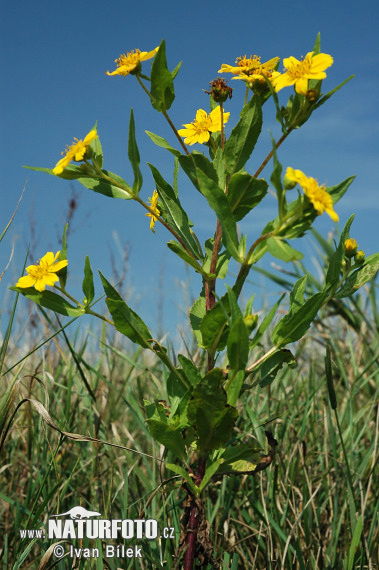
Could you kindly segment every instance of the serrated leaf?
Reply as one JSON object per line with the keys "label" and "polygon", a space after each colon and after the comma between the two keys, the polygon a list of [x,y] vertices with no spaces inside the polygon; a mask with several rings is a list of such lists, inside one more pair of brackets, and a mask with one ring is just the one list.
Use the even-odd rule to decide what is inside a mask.
{"label": "serrated leaf", "polygon": [[10,289],[15,291],[39,305],[55,312],[66,316],[77,317],[83,315],[85,311],[84,308],[79,308],[75,307],[69,303],[63,298],[52,292],[47,290],[40,292],[33,288],[28,288],[10,287]]}
{"label": "serrated leaf", "polygon": [[232,175],[228,187],[228,198],[235,221],[239,221],[245,217],[264,197],[267,193],[268,185],[266,181],[262,179],[257,179],[246,172],[239,172]]}
{"label": "serrated leaf", "polygon": [[374,277],[379,270],[379,252],[366,258],[364,264],[349,275],[345,282],[341,288],[335,295],[335,297],[340,298],[348,297],[353,294],[370,280]]}
{"label": "serrated leaf", "polygon": [[197,244],[191,233],[189,219],[174,191],[172,187],[166,182],[158,170],[152,165],[148,163],[153,175],[157,191],[164,207],[165,219],[167,223],[180,237],[197,260],[202,257]]}
{"label": "serrated leaf", "polygon": [[151,102],[153,107],[160,112],[168,110],[175,98],[173,79],[173,75],[169,70],[167,66],[165,47],[165,40],[162,40],[158,51],[153,61],[151,71],[151,95],[152,97]]}
{"label": "serrated leaf", "polygon": [[284,261],[287,262],[303,259],[303,254],[290,246],[287,242],[280,238],[276,236],[272,236],[267,239],[267,246],[269,253],[275,257]]}
{"label": "serrated leaf", "polygon": [[121,298],[116,290],[99,271],[104,290],[107,296],[106,301],[107,306],[112,316],[116,329],[133,342],[138,344],[145,348],[151,348],[151,344],[149,341],[153,338],[148,328],[139,315],[134,312]]}
{"label": "serrated leaf", "polygon": [[87,255],[85,261],[84,273],[84,277],[82,285],[82,289],[85,296],[87,300],[88,305],[93,301],[95,292],[94,290],[93,273],[91,268],[90,261]]}
{"label": "serrated leaf", "polygon": [[198,439],[197,444],[200,453],[221,447],[227,441],[231,438],[234,426],[238,413],[236,409],[228,405],[226,393],[222,386],[224,379],[222,370],[216,368],[207,373],[202,379],[200,383],[195,387],[187,409],[188,421],[195,428]]}
{"label": "serrated leaf", "polygon": [[183,369],[185,375],[188,380],[192,386],[196,386],[200,382],[201,378],[200,372],[192,361],[183,355],[179,353],[178,359]]}
{"label": "serrated leaf", "polygon": [[250,102],[246,105],[242,111],[240,119],[234,128],[225,144],[224,153],[224,162],[226,175],[230,176],[244,167],[252,152],[259,137],[262,125],[262,116],[261,105],[259,97],[254,96]]}
{"label": "serrated leaf", "polygon": [[140,161],[140,156],[136,140],[135,133],[135,124],[134,120],[133,109],[131,109],[130,114],[129,128],[128,147],[128,156],[134,173],[133,192],[134,196],[138,195],[139,192],[142,186],[143,181],[141,172],[139,167]]}

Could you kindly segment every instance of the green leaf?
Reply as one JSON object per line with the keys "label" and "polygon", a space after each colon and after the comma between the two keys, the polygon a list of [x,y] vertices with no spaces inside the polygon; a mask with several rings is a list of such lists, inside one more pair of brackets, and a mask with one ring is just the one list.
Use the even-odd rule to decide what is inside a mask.
{"label": "green leaf", "polygon": [[238,399],[240,395],[241,388],[245,379],[246,374],[244,370],[234,371],[236,370],[229,370],[229,377],[226,383],[225,388],[227,392],[227,400],[229,405],[235,406]]}
{"label": "green leaf", "polygon": [[181,67],[182,63],[182,61],[177,64],[177,65],[171,73],[173,81],[175,79]]}
{"label": "green leaf", "polygon": [[81,316],[85,312],[84,308],[75,307],[66,301],[66,300],[55,293],[46,290],[42,292],[40,292],[33,288],[28,288],[10,287],[10,289],[16,291],[37,304],[41,306],[49,309],[55,312],[66,316],[77,317]]}
{"label": "green leaf", "polygon": [[167,244],[170,250],[176,254],[184,261],[192,267],[206,279],[208,280],[216,277],[213,274],[213,276],[205,271],[203,271],[201,267],[191,255],[184,248],[181,244],[171,239]]}
{"label": "green leaf", "polygon": [[201,172],[206,175],[206,177],[211,179],[216,184],[218,184],[218,176],[213,164],[205,155],[194,150],[190,155],[182,155],[178,158],[181,166],[197,190],[203,193],[201,189],[201,181],[198,176],[198,173]]}
{"label": "green leaf", "polygon": [[149,131],[145,131],[146,133],[153,142],[158,146],[166,149],[170,152],[176,157],[180,157],[181,156],[181,152],[170,145],[164,138]]}
{"label": "green leaf", "polygon": [[228,198],[235,220],[239,221],[245,217],[264,197],[266,194],[268,189],[268,185],[266,181],[262,179],[257,179],[246,172],[239,172],[232,175],[228,187]]}
{"label": "green leaf", "polygon": [[233,129],[225,145],[224,152],[224,162],[226,175],[230,175],[242,169],[251,155],[259,136],[262,125],[262,114],[260,100],[255,95],[242,111],[241,118]]}
{"label": "green leaf", "polygon": [[188,472],[184,469],[176,464],[166,463],[166,468],[175,473],[179,475],[185,479],[189,488],[195,496],[199,496],[199,489],[194,483]]}
{"label": "green leaf", "polygon": [[227,341],[227,330],[224,329],[227,322],[230,311],[229,300],[227,295],[225,295],[205,314],[200,324],[200,329],[203,347],[207,349],[212,354],[225,348]]}
{"label": "green leaf", "polygon": [[314,55],[320,54],[320,48],[321,50],[320,43],[321,39],[320,35],[320,31],[317,35],[315,43],[312,52],[313,50]]}
{"label": "green leaf", "polygon": [[[99,169],[101,169],[103,165],[103,154],[101,142],[99,137],[97,137],[90,143],[89,148],[91,149],[92,153],[91,160],[96,164]],[[97,128],[96,124],[93,130],[97,129]]]}
{"label": "green leaf", "polygon": [[112,198],[127,199],[133,199],[133,189],[119,176],[107,170],[102,170],[103,174],[113,180],[107,180],[96,176],[90,177],[78,177],[77,180],[87,188],[96,192]]}
{"label": "green leaf", "polygon": [[231,369],[236,372],[245,369],[248,360],[249,350],[249,343],[248,332],[241,315],[231,326],[227,342],[227,351],[229,364]]}
{"label": "green leaf", "polygon": [[157,191],[164,207],[164,218],[167,223],[183,241],[185,243],[196,259],[198,259],[202,257],[197,244],[191,233],[189,220],[186,213],[183,208],[173,189],[164,179],[156,168],[152,165],[148,163],[153,175]]}
{"label": "green leaf", "polygon": [[199,371],[193,362],[180,353],[178,359],[183,369],[185,375],[188,380],[192,386],[196,386],[201,380],[201,376]]}
{"label": "green leaf", "polygon": [[185,441],[181,433],[183,428],[179,428],[176,426],[168,424],[164,420],[152,419],[146,419],[150,432],[153,438],[166,447],[178,458],[184,461],[186,457],[185,446]]}
{"label": "green leaf", "polygon": [[344,563],[346,562],[346,566],[343,567],[347,570],[353,570],[354,566],[354,563],[358,549],[361,539],[362,532],[364,527],[362,515],[360,515],[357,522],[349,549],[347,560],[345,558]]}
{"label": "green leaf", "polygon": [[93,301],[95,292],[94,289],[93,277],[93,273],[91,268],[90,261],[87,255],[85,261],[84,273],[84,277],[82,285],[82,289],[85,296],[87,300],[88,305]]}
{"label": "green leaf", "polygon": [[216,368],[207,373],[193,391],[192,398],[189,403],[187,412],[189,421],[196,431],[198,439],[197,444],[200,453],[221,447],[226,442],[232,437],[234,425],[238,414],[237,410],[227,404],[227,398],[225,390],[222,386],[224,379],[222,370]]}
{"label": "green leaf", "polygon": [[107,281],[100,271],[99,272],[104,290],[107,296],[106,301],[107,306],[112,316],[116,329],[133,342],[138,344],[145,348],[151,348],[151,342],[152,336],[149,330],[143,321],[122,299],[115,288]]}
{"label": "green leaf", "polygon": [[275,346],[280,347],[298,340],[306,333],[317,314],[323,303],[329,295],[329,289],[311,296],[301,307],[292,307],[289,313],[278,322],[273,331],[271,339]]}
{"label": "green leaf", "polygon": [[197,153],[193,153],[189,156],[184,156],[180,157],[180,164],[196,187],[206,199],[210,207],[216,214],[220,222],[223,231],[222,238],[226,248],[232,257],[241,262],[242,260],[238,250],[238,239],[235,219],[234,219],[228,199],[224,192],[217,184],[217,174],[210,162],[204,156]]}
{"label": "green leaf", "polygon": [[[231,255],[225,250],[218,254],[215,272],[215,276],[220,279],[224,279],[227,274],[229,262]],[[214,239],[210,237],[205,243],[205,249],[206,255],[203,264],[203,270],[209,275],[213,251],[214,243]]]}
{"label": "green leaf", "polygon": [[191,308],[189,313],[190,323],[195,336],[199,347],[204,348],[201,331],[200,330],[200,326],[203,319],[206,313],[206,307],[205,298],[202,294],[194,303]]}
{"label": "green leaf", "polygon": [[339,279],[341,271],[341,266],[342,260],[344,256],[344,244],[349,235],[350,228],[354,218],[353,214],[347,221],[341,234],[339,244],[337,249],[331,258],[329,266],[326,277],[326,284],[329,285]]}
{"label": "green leaf", "polygon": [[128,156],[133,169],[134,174],[133,191],[134,196],[138,195],[139,192],[142,186],[143,181],[141,172],[139,167],[140,161],[140,156],[135,136],[135,125],[134,120],[133,109],[131,109],[130,114],[129,128],[128,149]]}
{"label": "green leaf", "polygon": [[225,473],[236,474],[246,472],[253,472],[264,456],[264,450],[259,445],[253,444],[240,444],[226,448],[220,459],[224,459],[217,472],[219,474]]}
{"label": "green leaf", "polygon": [[160,112],[168,110],[174,100],[175,96],[173,81],[173,75],[169,70],[167,66],[165,47],[165,40],[162,40],[158,51],[153,61],[151,71],[151,94],[152,98],[151,101],[154,108]]}
{"label": "green leaf", "polygon": [[379,269],[379,252],[366,258],[364,264],[353,272],[348,277],[339,291],[335,295],[335,297],[340,298],[347,297],[355,293],[358,289],[364,285],[371,279],[375,276]]}
{"label": "green leaf", "polygon": [[265,387],[271,384],[274,380],[279,371],[283,366],[284,362],[291,368],[295,368],[297,363],[296,359],[290,351],[286,349],[282,349],[268,357],[262,364],[259,369],[260,371],[260,379],[259,383],[261,387]]}
{"label": "green leaf", "polygon": [[299,260],[303,258],[303,254],[290,246],[287,242],[280,238],[276,236],[272,236],[267,239],[267,246],[269,253],[275,257],[282,260],[286,262],[292,261]]}
{"label": "green leaf", "polygon": [[206,469],[206,471],[200,485],[199,486],[199,493],[203,491],[213,476],[218,470],[220,466],[223,462],[223,459],[217,459],[209,465]]}

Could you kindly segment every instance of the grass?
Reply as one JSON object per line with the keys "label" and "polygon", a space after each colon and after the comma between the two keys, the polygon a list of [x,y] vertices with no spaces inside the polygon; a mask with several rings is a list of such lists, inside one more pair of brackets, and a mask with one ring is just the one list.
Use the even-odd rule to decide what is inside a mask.
{"label": "grass", "polygon": [[[143,399],[167,399],[165,387],[167,376],[160,363],[103,327],[99,339],[89,332],[83,340],[80,335],[69,338],[65,326],[41,311],[44,330],[42,342],[36,341],[39,328],[23,339],[29,348],[25,357],[16,346],[22,346],[12,327],[17,317],[18,299],[16,295],[0,352],[0,455],[0,537],[0,570],[36,569],[175,568],[173,558],[178,542],[185,495],[180,478],[165,470],[164,462],[174,462],[170,454],[151,440],[145,420]],[[211,483],[204,496],[206,517],[210,523],[216,566],[225,569],[315,569],[330,570],[377,569],[379,565],[379,481],[374,472],[379,452],[379,323],[375,282],[371,282],[357,298],[332,303],[311,329],[310,333],[292,349],[297,359],[297,369],[283,368],[272,384],[261,389],[253,375],[240,407],[235,438],[266,444],[264,429],[271,429],[279,444],[274,465],[256,475],[226,476]],[[65,512],[77,505],[102,513],[102,519],[157,519],[160,528],[175,528],[174,539],[126,541],[126,546],[142,546],[143,559],[105,557],[105,547],[116,541],[75,540],[75,547],[100,549],[99,559],[69,558],[57,559],[53,554],[54,540],[21,538],[19,529],[46,529],[49,515]],[[297,271],[274,278],[289,291]],[[322,284],[309,275],[310,293],[319,290]],[[255,349],[254,360],[266,349],[262,346]],[[268,346],[269,336],[262,344]]]}

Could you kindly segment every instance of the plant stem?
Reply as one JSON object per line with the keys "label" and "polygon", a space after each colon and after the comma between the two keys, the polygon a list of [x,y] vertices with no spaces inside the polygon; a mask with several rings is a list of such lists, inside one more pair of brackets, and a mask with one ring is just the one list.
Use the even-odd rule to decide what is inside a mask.
{"label": "plant stem", "polygon": [[[254,175],[254,178],[258,178],[258,177],[269,161],[272,157],[274,152],[272,149]],[[290,128],[287,132],[283,134],[281,138],[279,139],[275,145],[275,149],[278,149],[293,129],[294,128]]]}
{"label": "plant stem", "polygon": [[[196,545],[197,532],[199,517],[197,502],[201,500],[191,495],[192,501],[189,521],[187,527],[187,539],[186,537],[187,548],[185,553],[183,570],[192,570],[194,562]],[[206,459],[205,457],[199,457],[198,469],[196,479],[196,485],[199,486],[203,479],[205,473]]]}
{"label": "plant stem", "polygon": [[[186,146],[183,141],[179,135],[166,110],[162,108],[162,112],[174,133],[185,153],[188,155],[190,154]],[[155,102],[155,99],[151,94],[143,83],[139,75],[137,73],[136,77],[141,86],[146,93],[149,97],[152,102]]]}

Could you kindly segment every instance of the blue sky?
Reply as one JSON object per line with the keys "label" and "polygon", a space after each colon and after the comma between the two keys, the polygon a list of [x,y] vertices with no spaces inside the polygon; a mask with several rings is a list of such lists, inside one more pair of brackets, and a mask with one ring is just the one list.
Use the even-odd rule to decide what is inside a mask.
{"label": "blue sky", "polygon": [[[4,304],[13,296],[5,288],[19,276],[28,243],[36,244],[31,263],[48,251],[59,250],[58,238],[65,223],[72,185],[79,202],[69,237],[70,289],[79,295],[85,256],[89,254],[94,271],[98,268],[111,278],[110,249],[114,252],[116,263],[121,265],[122,251],[116,242],[129,245],[130,253],[126,285],[131,305],[138,308],[152,329],[156,330],[158,297],[157,286],[160,273],[165,292],[163,327],[174,332],[177,307],[184,303],[181,283],[188,279],[180,260],[167,250],[165,243],[170,238],[161,227],[152,235],[142,209],[136,203],[112,200],[93,193],[78,184],[23,169],[22,165],[53,167],[73,137],[83,138],[97,121],[105,158],[104,167],[131,181],[132,173],[127,158],[127,138],[130,107],[133,106],[144,177],[141,197],[151,197],[154,187],[147,161],[157,166],[168,180],[172,179],[172,156],[154,145],[143,132],[150,129],[177,145],[162,116],[154,111],[133,77],[107,77],[104,72],[115,68],[114,60],[121,54],[136,48],[149,51],[166,39],[168,65],[172,69],[181,59],[183,63],[176,81],[176,99],[169,114],[177,127],[192,121],[198,108],[208,109],[207,95],[203,94],[223,62],[232,64],[239,55],[258,54],[265,61],[273,57],[303,56],[312,49],[317,33],[321,33],[321,50],[332,55],[334,62],[324,83],[324,93],[354,73],[356,77],[322,107],[300,131],[292,133],[278,153],[284,167],[290,165],[328,185],[333,185],[354,174],[358,177],[337,208],[342,226],[352,212],[356,213],[352,234],[368,255],[377,249],[378,187],[376,176],[378,160],[378,114],[377,107],[379,55],[377,45],[378,6],[376,2],[324,1],[273,1],[258,3],[243,1],[214,3],[206,0],[156,2],[149,0],[134,2],[115,0],[50,1],[40,0],[36,3],[21,1],[3,3],[1,21],[1,163],[2,167],[0,225],[1,231],[11,216],[23,187],[27,183],[24,198],[7,238],[0,245],[0,273],[5,266],[13,241],[15,245],[14,260],[0,286]],[[202,199],[182,175],[180,181],[181,199],[203,241],[214,233],[214,219]],[[265,106],[262,137],[249,163],[253,173],[270,149],[270,130],[276,139],[280,133],[273,106],[269,103]],[[257,237],[265,221],[275,216],[275,200],[268,198],[257,215],[252,214],[241,230]],[[229,105],[231,126],[240,110],[244,94],[244,86],[235,80],[233,98]],[[325,237],[334,225],[325,214],[317,220],[316,227]],[[310,259],[315,253],[308,239],[302,249]],[[198,278],[192,278],[192,293],[197,296],[200,285]],[[281,103],[286,104],[290,89],[280,92]],[[261,176],[270,179],[270,164]],[[264,292],[257,286],[258,297]]]}

